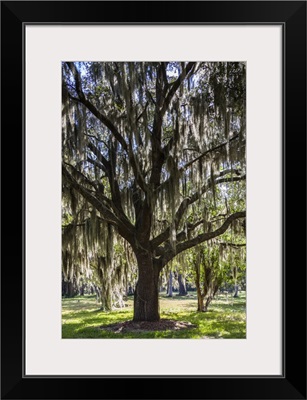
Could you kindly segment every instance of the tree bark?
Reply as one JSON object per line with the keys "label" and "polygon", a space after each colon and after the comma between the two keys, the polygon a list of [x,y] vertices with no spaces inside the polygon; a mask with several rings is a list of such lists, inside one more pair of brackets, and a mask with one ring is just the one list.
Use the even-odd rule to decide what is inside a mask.
{"label": "tree bark", "polygon": [[197,289],[198,306],[197,309],[198,312],[203,312],[204,310],[204,299],[200,291],[200,290]]}
{"label": "tree bark", "polygon": [[198,305],[197,310],[198,312],[202,312],[204,308],[204,297],[201,290],[200,283],[200,276],[198,272],[196,274],[195,285],[196,283],[197,295]]}
{"label": "tree bark", "polygon": [[208,311],[208,308],[213,298],[211,295],[209,295],[206,300],[204,307],[203,305],[203,310],[201,311],[206,312]]}
{"label": "tree bark", "polygon": [[178,275],[179,291],[179,296],[186,296],[187,294],[186,284],[184,276],[180,273]]}
{"label": "tree bark", "polygon": [[136,254],[138,265],[138,279],[134,295],[134,314],[133,321],[160,321],[159,304],[159,299],[158,295],[159,291],[159,269],[154,268],[152,256],[149,252],[144,252]]}
{"label": "tree bark", "polygon": [[102,286],[101,288],[100,295],[101,309],[105,311],[111,311],[113,307],[112,295],[112,285],[110,281],[105,281],[107,282],[102,282]]}
{"label": "tree bark", "polygon": [[74,297],[75,295],[74,285],[72,281],[68,281],[68,297]]}
{"label": "tree bark", "polygon": [[84,296],[85,286],[83,283],[80,285],[80,289],[79,289],[81,297],[82,296]]}
{"label": "tree bark", "polygon": [[78,293],[78,292],[75,280],[73,279],[74,280],[62,281],[62,294],[63,296],[71,298],[77,295]]}

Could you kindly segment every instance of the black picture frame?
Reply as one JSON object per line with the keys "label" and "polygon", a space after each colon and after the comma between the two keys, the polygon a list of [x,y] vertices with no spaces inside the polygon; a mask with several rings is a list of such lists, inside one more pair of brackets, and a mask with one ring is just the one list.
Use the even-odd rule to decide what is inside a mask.
{"label": "black picture frame", "polygon": [[[1,127],[2,236],[1,297],[1,398],[8,399],[168,399],[306,399],[306,255],[305,250],[306,190],[306,1],[189,1],[167,2],[145,1],[133,2],[73,1],[1,1],[1,82],[2,86]],[[283,311],[284,322],[283,341],[283,376],[151,376],[99,377],[57,376],[23,376],[24,358],[24,252],[25,240],[24,211],[25,207],[24,120],[24,87],[23,76],[24,54],[23,31],[25,23],[56,24],[190,24],[279,24],[283,26],[284,40],[283,90],[284,96],[283,153],[283,278],[284,288]],[[21,233],[22,225],[22,241],[16,240],[16,235]],[[19,255],[15,245],[20,247]]]}

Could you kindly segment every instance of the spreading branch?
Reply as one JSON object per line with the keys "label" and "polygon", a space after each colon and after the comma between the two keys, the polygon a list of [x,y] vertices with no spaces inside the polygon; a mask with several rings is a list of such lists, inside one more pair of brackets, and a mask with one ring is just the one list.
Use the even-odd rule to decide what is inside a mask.
{"label": "spreading branch", "polygon": [[137,167],[136,161],[133,152],[131,148],[127,143],[117,128],[110,119],[101,112],[87,99],[82,90],[82,87],[80,81],[80,76],[73,62],[68,64],[73,73],[76,84],[76,91],[79,97],[80,98],[76,98],[70,95],[71,99],[72,99],[81,103],[104,125],[108,128],[117,141],[119,142],[123,149],[127,154],[129,158],[132,168],[137,179],[138,183],[143,191],[146,192],[146,186],[144,178]]}
{"label": "spreading branch", "polygon": [[[245,180],[246,179],[246,175],[232,177],[226,178],[218,178],[221,176],[225,175],[225,171],[221,171],[218,177],[217,176],[214,182],[210,178],[207,183],[202,187],[200,191],[196,192],[191,196],[183,199],[179,206],[175,215],[174,221],[175,229],[177,229],[183,216],[185,212],[189,206],[197,201],[205,192],[209,190],[212,186],[214,184],[229,183]],[[151,246],[153,250],[154,250],[164,242],[168,240],[170,235],[171,230],[170,226],[164,230],[161,234],[151,240]],[[230,173],[230,170],[227,171]]]}
{"label": "spreading branch", "polygon": [[189,74],[190,72],[192,73],[197,63],[195,62],[189,62],[183,70],[182,72],[177,79],[173,84],[170,89],[167,95],[163,104],[161,112],[163,116],[167,110],[171,102],[171,101],[180,85],[186,78],[190,76]]}
{"label": "spreading branch", "polygon": [[[99,196],[95,196],[75,179],[73,177],[66,168],[64,164],[62,164],[62,172],[63,176],[77,192],[81,194],[89,203],[99,211],[105,220],[117,228],[122,236],[130,243],[134,237],[134,228],[126,216],[123,216],[121,212],[112,201],[100,193],[99,192]],[[109,208],[112,207],[113,211]],[[119,214],[118,216],[115,214]]]}
{"label": "spreading branch", "polygon": [[226,247],[228,246],[238,248],[242,247],[246,247],[246,243],[239,243],[223,242],[218,242],[218,244]]}
{"label": "spreading branch", "polygon": [[179,243],[175,248],[171,248],[170,244],[165,244],[164,248],[158,249],[157,248],[156,255],[162,254],[162,261],[161,265],[164,266],[172,259],[177,255],[184,251],[189,249],[199,244],[212,239],[221,235],[226,231],[233,221],[239,218],[246,218],[246,214],[245,210],[240,212],[237,212],[229,216],[219,228],[211,232],[207,232],[200,234],[194,238],[191,239],[184,242]]}
{"label": "spreading branch", "polygon": [[[227,145],[232,141],[239,138],[239,134],[237,134],[232,137],[229,141],[225,141],[219,145],[211,148],[207,150],[195,158],[178,169],[178,176],[182,176],[185,170],[186,170],[196,162],[200,160],[213,152],[218,150]],[[168,154],[173,144],[174,140],[174,135],[165,146],[163,150],[164,155]],[[158,186],[156,190],[161,191],[164,186],[168,184],[171,178],[169,178],[163,182],[160,186]],[[236,173],[237,170],[232,170],[233,173]]]}

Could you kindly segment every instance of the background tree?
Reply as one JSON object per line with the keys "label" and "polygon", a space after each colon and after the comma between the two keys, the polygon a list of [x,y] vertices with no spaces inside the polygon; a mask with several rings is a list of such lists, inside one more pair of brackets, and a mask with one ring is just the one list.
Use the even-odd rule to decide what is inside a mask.
{"label": "background tree", "polygon": [[234,297],[238,297],[239,285],[240,280],[246,269],[245,260],[245,243],[222,242],[218,239],[213,239],[197,246],[191,249],[186,255],[188,262],[192,268],[197,292],[198,304],[197,311],[206,312],[215,295],[216,295],[223,284],[232,285],[234,288]]}
{"label": "background tree", "polygon": [[[90,282],[97,296],[97,300],[101,303],[101,309],[108,311],[115,307],[123,307],[123,297],[127,295],[129,291],[129,286],[134,280],[136,262],[130,247],[127,244],[120,236],[114,236],[111,226],[104,224],[102,220],[93,216],[94,211],[92,210],[82,215],[83,223],[75,223],[73,219],[68,222],[67,217],[63,218],[62,235],[63,285],[63,295],[70,297],[78,294],[82,294],[85,282]],[[96,240],[101,237],[105,240]],[[68,210],[67,206],[63,209]]]}
{"label": "background tree", "polygon": [[158,286],[160,271],[177,255],[199,244],[222,235],[235,219],[245,218],[245,195],[230,211],[227,207],[215,229],[210,229],[209,222],[215,211],[206,206],[206,199],[216,203],[217,186],[245,180],[245,63],[150,62],[78,63],[63,63],[63,116],[62,120],[63,172],[63,202],[66,214],[73,219],[72,238],[78,236],[76,229],[91,217],[91,239],[83,247],[84,253],[70,252],[74,266],[80,256],[94,254],[96,243],[109,258],[114,236],[120,236],[128,243],[135,256],[138,272],[134,301],[134,320],[159,321]]}
{"label": "background tree", "polygon": [[206,312],[208,308],[219,288],[223,280],[223,270],[219,262],[218,248],[210,241],[209,241],[193,249],[192,256],[192,261],[195,271],[195,282],[197,291],[198,305],[197,311]]}

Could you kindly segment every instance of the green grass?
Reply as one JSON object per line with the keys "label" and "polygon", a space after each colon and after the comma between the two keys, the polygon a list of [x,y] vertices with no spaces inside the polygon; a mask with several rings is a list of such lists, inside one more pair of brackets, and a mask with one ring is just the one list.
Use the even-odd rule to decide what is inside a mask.
{"label": "green grass", "polygon": [[135,332],[117,333],[99,329],[100,326],[122,321],[131,320],[133,315],[133,301],[132,297],[127,300],[125,308],[107,312],[101,311],[96,301],[95,296],[81,296],[69,299],[67,298],[62,300],[62,338],[98,338],[96,339],[111,338],[135,338],[139,339],[148,338],[185,338],[189,339],[198,338],[246,339],[246,309],[245,292],[240,292],[240,298],[227,297],[224,295],[219,295],[210,305],[208,312],[204,313],[196,312],[197,304],[196,292],[190,292],[188,297],[180,297],[175,295],[173,298],[168,298],[164,295],[160,295],[160,312],[161,318],[165,318],[189,322],[197,326],[195,328],[178,331]]}

